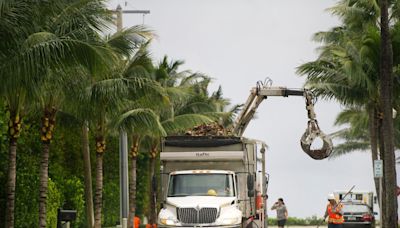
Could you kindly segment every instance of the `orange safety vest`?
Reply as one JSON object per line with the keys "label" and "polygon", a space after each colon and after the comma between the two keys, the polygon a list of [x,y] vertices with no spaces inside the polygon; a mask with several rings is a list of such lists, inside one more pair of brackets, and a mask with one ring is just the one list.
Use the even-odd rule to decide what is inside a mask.
{"label": "orange safety vest", "polygon": [[[344,219],[342,215],[338,214],[333,212],[332,209],[333,209],[331,204],[328,204],[327,209],[329,217],[328,219],[328,223],[338,224],[342,224],[344,221]],[[338,205],[335,206],[338,207],[342,208],[342,204],[338,204]]]}

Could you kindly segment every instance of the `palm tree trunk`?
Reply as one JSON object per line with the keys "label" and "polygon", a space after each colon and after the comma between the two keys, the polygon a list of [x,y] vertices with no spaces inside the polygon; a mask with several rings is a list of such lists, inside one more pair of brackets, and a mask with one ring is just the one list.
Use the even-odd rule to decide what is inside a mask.
{"label": "palm tree trunk", "polygon": [[7,190],[7,194],[6,215],[6,223],[5,227],[8,228],[13,228],[14,226],[14,217],[15,201],[15,197],[16,175],[16,163],[17,145],[17,141],[16,139],[14,140],[10,140],[9,153],[9,162],[8,173]]}
{"label": "palm tree trunk", "polygon": [[386,220],[382,227],[397,227],[397,201],[396,188],[397,188],[395,155],[394,150],[394,132],[392,114],[393,73],[393,53],[390,35],[389,24],[389,4],[388,0],[380,0],[381,18],[381,34],[380,79],[381,102],[383,110],[383,136],[385,140],[384,143],[384,159],[383,163],[384,169],[384,176],[386,191],[386,206],[384,211],[386,215]]}
{"label": "palm tree trunk", "polygon": [[150,154],[150,186],[151,184],[150,189],[150,213],[149,224],[155,224],[156,222],[156,192],[154,188],[155,174],[155,164],[157,153],[157,145],[153,146],[152,147]]}
{"label": "palm tree trunk", "polygon": [[[378,130],[379,134],[378,138],[379,142],[379,151],[380,159],[384,161],[383,162],[385,161],[385,156],[384,141],[383,132],[382,119],[379,119],[378,124]],[[386,204],[386,194],[385,179],[383,176],[382,181],[382,183],[380,187],[382,192],[381,206],[382,206],[381,210],[382,214],[381,215],[381,220],[382,218],[381,224],[385,224],[386,222],[387,216],[385,212]],[[383,173],[385,169],[385,168],[383,165]]]}
{"label": "palm tree trunk", "polygon": [[[378,132],[377,125],[377,115],[375,107],[373,105],[371,106],[370,106],[368,111],[369,117],[369,129],[370,139],[371,151],[372,163],[374,166],[374,161],[378,159],[378,149],[377,130]],[[374,181],[376,193],[379,193],[379,180],[378,178],[374,178]],[[381,199],[379,197],[381,196],[378,196],[378,201],[380,202]]]}
{"label": "palm tree trunk", "polygon": [[46,227],[46,206],[47,202],[48,180],[49,154],[50,150],[50,145],[55,125],[55,119],[57,111],[54,107],[50,108],[46,107],[44,110],[44,115],[42,119],[41,139],[43,148],[42,153],[40,167],[40,174],[39,181],[40,179],[39,194],[39,227],[44,228]]}
{"label": "palm tree trunk", "polygon": [[96,153],[96,184],[95,203],[95,228],[101,228],[102,207],[102,201],[103,181],[103,153]]}
{"label": "palm tree trunk", "polygon": [[40,179],[39,196],[39,227],[44,228],[46,227],[46,203],[47,199],[48,181],[48,175],[49,155],[49,148],[50,144],[48,143],[43,143],[43,147],[41,159],[40,170],[40,174],[39,181]]}
{"label": "palm tree trunk", "polygon": [[20,118],[19,113],[13,112],[10,111],[10,115],[8,133],[9,138],[10,142],[9,149],[9,161],[7,185],[7,193],[6,216],[6,221],[5,228],[13,228],[14,226],[15,195],[16,179],[16,167],[17,145],[17,141],[20,135],[21,128],[22,124],[22,118]]}
{"label": "palm tree trunk", "polygon": [[84,170],[84,178],[85,194],[86,212],[87,222],[87,226],[88,228],[92,228],[94,225],[94,221],[93,200],[92,182],[91,165],[90,155],[89,142],[89,132],[88,123],[89,122],[85,121],[82,127],[82,143],[83,147],[82,150],[83,154]]}
{"label": "palm tree trunk", "polygon": [[129,227],[133,227],[134,223],[136,204],[136,190],[137,172],[136,174],[137,166],[137,158],[139,146],[139,137],[133,135],[132,140],[132,145],[130,153],[131,157],[130,176],[129,188],[130,194],[129,192],[130,197],[129,201],[130,205],[129,218]]}
{"label": "palm tree trunk", "polygon": [[96,144],[96,176],[95,209],[95,228],[101,228],[102,218],[102,202],[103,180],[103,157],[106,147],[105,137],[103,133],[104,133],[104,129],[103,124],[99,124],[97,128],[97,132],[95,140]]}

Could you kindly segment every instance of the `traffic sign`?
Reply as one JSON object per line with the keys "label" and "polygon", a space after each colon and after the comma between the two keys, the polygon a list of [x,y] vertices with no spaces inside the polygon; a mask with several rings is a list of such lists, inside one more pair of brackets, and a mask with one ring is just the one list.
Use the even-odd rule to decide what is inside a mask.
{"label": "traffic sign", "polygon": [[382,178],[383,176],[383,161],[381,160],[374,160],[374,177],[377,178]]}

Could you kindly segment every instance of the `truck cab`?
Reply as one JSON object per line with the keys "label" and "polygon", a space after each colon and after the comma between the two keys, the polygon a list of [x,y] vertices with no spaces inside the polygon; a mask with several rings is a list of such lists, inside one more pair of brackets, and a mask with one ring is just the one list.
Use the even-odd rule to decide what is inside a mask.
{"label": "truck cab", "polygon": [[265,217],[263,216],[256,216],[261,210],[255,206],[257,193],[261,198],[263,173],[262,165],[264,156],[257,155],[258,150],[255,142],[236,137],[200,137],[176,136],[174,137],[167,137],[163,144],[162,150],[160,155],[162,172],[161,178],[162,206],[158,216],[158,227],[214,227],[237,228],[246,226],[249,217]]}
{"label": "truck cab", "polygon": [[164,225],[177,226],[185,226],[194,227],[201,224],[204,227],[210,226],[211,227],[218,225],[221,227],[240,227],[242,216],[242,212],[238,209],[236,182],[235,181],[235,173],[231,171],[221,170],[190,170],[186,171],[177,171],[170,174],[167,197],[164,207],[160,212],[160,226]]}

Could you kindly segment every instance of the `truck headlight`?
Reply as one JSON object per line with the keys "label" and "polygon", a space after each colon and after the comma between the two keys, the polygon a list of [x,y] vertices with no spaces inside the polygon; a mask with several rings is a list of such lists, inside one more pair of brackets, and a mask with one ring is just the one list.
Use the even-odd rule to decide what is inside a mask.
{"label": "truck headlight", "polygon": [[169,218],[161,218],[160,221],[162,224],[167,225],[174,225],[178,222],[174,220],[175,219]]}
{"label": "truck headlight", "polygon": [[231,225],[239,223],[238,218],[223,218],[221,222],[223,225]]}
{"label": "truck headlight", "polygon": [[219,218],[216,221],[217,224],[224,225],[233,225],[240,224],[242,219],[242,213],[239,209],[238,211],[237,205],[231,204],[227,206],[221,207],[220,212]]}

